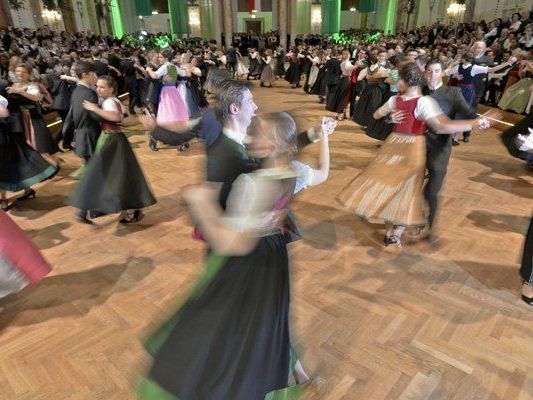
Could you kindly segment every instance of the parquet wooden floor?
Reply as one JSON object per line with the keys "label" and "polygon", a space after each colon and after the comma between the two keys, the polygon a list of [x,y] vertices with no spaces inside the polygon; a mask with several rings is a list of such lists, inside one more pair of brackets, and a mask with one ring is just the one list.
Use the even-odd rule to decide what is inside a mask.
{"label": "parquet wooden floor", "polygon": [[[331,140],[332,167],[329,182],[301,193],[293,205],[305,238],[291,246],[293,340],[302,353],[304,365],[320,384],[307,388],[306,400],[425,400],[533,400],[533,309],[520,302],[518,269],[524,236],[533,206],[533,177],[519,160],[509,157],[494,129],[474,136],[469,144],[454,148],[442,201],[438,230],[441,239],[433,246],[422,243],[406,246],[400,255],[386,252],[381,244],[382,226],[367,224],[342,209],[334,200],[336,195],[374,156],[378,143],[366,136],[352,122],[342,122]],[[191,240],[191,222],[178,197],[181,186],[202,180],[203,148],[198,142],[185,154],[166,147],[155,154],[148,149],[146,135],[130,125],[129,136],[158,200],[139,225],[118,226],[115,218],[105,217],[94,227],[74,223],[73,210],[66,202],[76,183],[65,176],[80,164],[73,154],[63,155],[67,166],[58,178],[37,187],[38,199],[18,204],[10,213],[42,250],[54,269],[52,274],[37,286],[0,301],[0,400],[134,399],[135,382],[151,362],[140,344],[143,337],[172,313],[202,269],[203,244]],[[324,110],[315,98],[280,82],[274,89],[253,89],[261,110],[289,110],[299,117],[302,128],[317,123]],[[315,163],[318,147],[310,146],[301,157]]]}

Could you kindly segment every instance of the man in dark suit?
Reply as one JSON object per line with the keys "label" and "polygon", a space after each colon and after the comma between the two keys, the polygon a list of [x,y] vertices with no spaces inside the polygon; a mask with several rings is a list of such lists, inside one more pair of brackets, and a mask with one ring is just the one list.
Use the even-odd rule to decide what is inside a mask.
{"label": "man in dark suit", "polygon": [[93,63],[95,65],[96,69],[96,74],[98,77],[106,75],[108,75],[108,72],[109,68],[108,64],[103,61],[102,60],[103,57],[102,50],[98,49],[96,49],[92,51]]}
{"label": "man in dark suit", "polygon": [[[71,107],[63,127],[64,144],[70,144],[73,131],[75,153],[87,163],[94,154],[97,142],[101,131],[101,127],[100,123],[102,120],[99,116],[83,107],[83,102],[98,103],[98,96],[93,88],[96,84],[97,78],[95,65],[81,60],[76,66],[75,70],[76,74],[80,80],[71,97]],[[91,223],[87,218],[87,210],[82,210],[76,217],[80,222],[87,223]]]}
{"label": "man in dark suit", "polygon": [[[429,176],[425,187],[424,194],[426,200],[429,206],[429,212],[428,221],[430,230],[433,227],[438,209],[438,195],[442,188],[452,148],[451,135],[443,134],[438,134],[430,130],[426,134],[426,166]],[[462,94],[460,88],[444,85],[442,80],[444,75],[442,63],[437,60],[432,60],[426,66],[426,76],[428,83],[427,91],[425,94],[431,95],[438,103],[442,110],[450,119],[454,119],[457,114],[461,114],[463,119],[476,119],[478,117],[474,109],[467,103]]]}
{"label": "man in dark suit", "polygon": [[237,59],[235,47],[231,46],[227,49],[226,56],[226,64],[227,68],[233,75],[234,76],[236,71]]}

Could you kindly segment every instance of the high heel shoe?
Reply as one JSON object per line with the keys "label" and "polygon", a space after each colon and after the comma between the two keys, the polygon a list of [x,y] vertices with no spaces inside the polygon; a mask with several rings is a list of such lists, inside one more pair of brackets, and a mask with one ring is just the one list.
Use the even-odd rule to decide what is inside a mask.
{"label": "high heel shoe", "polygon": [[122,218],[119,222],[123,224],[133,223],[137,222],[141,219],[142,215],[142,214],[140,210],[135,210],[133,215],[132,217],[128,217]]}
{"label": "high heel shoe", "polygon": [[24,193],[24,195],[16,199],[19,201],[22,201],[27,200],[31,198],[35,198],[36,197],[36,193],[35,190],[31,189],[30,189]]}
{"label": "high heel shoe", "polygon": [[11,206],[8,201],[9,200],[3,200],[1,201],[0,202],[0,208],[4,211],[9,211],[11,207]]}
{"label": "high heel shoe", "polygon": [[388,236],[388,235],[384,237],[384,243],[386,246],[387,247],[394,244],[399,248],[403,247],[402,246],[401,242],[400,237],[396,236]]}
{"label": "high heel shoe", "polygon": [[[533,306],[533,297],[529,297],[523,294],[521,294],[521,297],[523,301],[527,304],[531,306]],[[524,280],[522,280],[522,284],[523,286],[526,285],[531,287],[533,285],[531,285],[527,282]]]}
{"label": "high heel shoe", "polygon": [[151,150],[155,152],[159,151],[159,149],[157,147],[157,140],[150,136],[150,138],[149,145]]}
{"label": "high heel shoe", "polygon": [[187,142],[183,144],[179,147],[178,151],[180,152],[183,152],[190,148],[190,144]]}

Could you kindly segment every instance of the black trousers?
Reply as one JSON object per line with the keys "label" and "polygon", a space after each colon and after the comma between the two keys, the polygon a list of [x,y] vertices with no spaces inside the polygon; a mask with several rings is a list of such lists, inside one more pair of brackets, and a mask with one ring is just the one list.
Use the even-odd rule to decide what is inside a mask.
{"label": "black trousers", "polygon": [[227,64],[226,65],[228,70],[232,72],[233,75],[235,75],[236,69],[236,62],[227,62]]}
{"label": "black trousers", "polygon": [[135,106],[141,107],[142,105],[138,84],[136,76],[128,76],[124,77],[126,89],[129,93],[129,110],[131,114],[134,110]]}
{"label": "black trousers", "polygon": [[442,189],[451,153],[451,135],[438,135],[429,131],[426,137],[426,145],[427,149],[426,156],[426,167],[429,175],[424,190],[424,196],[429,208],[428,222],[431,229],[434,225],[439,205],[439,194]]}
{"label": "black trousers", "polygon": [[173,132],[164,128],[157,126],[151,133],[152,138],[165,144],[173,146],[179,146],[193,139],[195,135],[191,133],[179,133]]}
{"label": "black trousers", "polygon": [[533,285],[533,217],[532,217],[526,237],[524,247],[521,267],[520,274],[523,280]]}

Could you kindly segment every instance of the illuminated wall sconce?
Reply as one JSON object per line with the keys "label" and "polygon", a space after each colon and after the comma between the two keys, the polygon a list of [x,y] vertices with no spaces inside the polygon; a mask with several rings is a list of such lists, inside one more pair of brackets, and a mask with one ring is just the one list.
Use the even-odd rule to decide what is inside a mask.
{"label": "illuminated wall sconce", "polygon": [[356,12],[357,11],[355,7],[351,7],[349,10],[349,11],[354,12]]}
{"label": "illuminated wall sconce", "polygon": [[188,10],[189,16],[189,23],[191,30],[191,34],[194,36],[199,36],[201,35],[200,28],[200,14],[199,7],[197,6],[189,6]]}
{"label": "illuminated wall sconce", "polygon": [[322,17],[322,9],[320,4],[312,4],[311,7],[311,29],[313,33],[319,33],[321,29]]}

